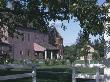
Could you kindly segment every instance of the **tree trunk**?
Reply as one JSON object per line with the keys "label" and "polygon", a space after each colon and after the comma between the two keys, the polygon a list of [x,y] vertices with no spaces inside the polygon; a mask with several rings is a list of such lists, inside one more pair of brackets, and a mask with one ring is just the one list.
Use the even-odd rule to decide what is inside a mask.
{"label": "tree trunk", "polygon": [[85,65],[88,65],[87,55],[85,56],[84,57]]}
{"label": "tree trunk", "polygon": [[72,64],[72,82],[76,82],[75,75],[75,67],[73,62]]}

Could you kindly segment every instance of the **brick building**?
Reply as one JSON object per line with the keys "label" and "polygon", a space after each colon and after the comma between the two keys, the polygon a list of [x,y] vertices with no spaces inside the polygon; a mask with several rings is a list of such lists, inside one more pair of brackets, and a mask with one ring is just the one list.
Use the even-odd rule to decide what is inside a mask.
{"label": "brick building", "polygon": [[[34,29],[18,28],[20,29],[15,29],[19,32],[20,32],[21,35],[14,34],[14,37],[9,37],[8,35],[7,39],[4,40],[4,41],[6,40],[7,43],[6,44],[11,46],[10,49],[11,47],[10,51],[11,49],[10,54],[10,58],[17,60],[32,59],[32,60],[35,59],[59,59],[63,58],[62,52],[62,48],[58,45],[61,45],[62,43],[62,46],[63,47],[63,38],[62,40],[61,35],[60,37],[62,41],[60,43],[59,37],[59,36],[58,36],[54,38],[55,42],[53,43],[54,42],[49,42],[53,40],[54,39],[49,36],[52,35],[53,37],[53,32],[52,34],[53,29],[50,28],[52,31],[49,30],[48,32],[44,33],[38,31]],[[57,31],[56,35],[58,33]],[[7,53],[9,53],[8,51]]]}
{"label": "brick building", "polygon": [[63,53],[64,55],[63,46],[64,48],[63,43],[63,39],[55,27],[52,27],[49,31],[49,36],[50,40],[49,38],[49,43],[58,48],[59,50],[60,58],[63,59]]}

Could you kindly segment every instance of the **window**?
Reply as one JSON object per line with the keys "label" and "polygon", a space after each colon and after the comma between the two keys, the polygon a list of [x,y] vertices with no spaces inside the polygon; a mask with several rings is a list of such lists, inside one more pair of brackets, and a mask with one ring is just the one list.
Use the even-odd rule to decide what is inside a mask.
{"label": "window", "polygon": [[30,41],[30,34],[28,34],[28,41]]}
{"label": "window", "polygon": [[22,37],[22,41],[24,41],[24,37]]}
{"label": "window", "polygon": [[23,55],[23,51],[21,49],[20,54],[21,55]]}
{"label": "window", "polygon": [[30,50],[28,50],[28,56],[30,56]]}
{"label": "window", "polygon": [[22,51],[20,51],[20,56],[22,53]]}
{"label": "window", "polygon": [[18,38],[20,37],[16,36],[17,39],[20,39]]}
{"label": "window", "polygon": [[24,41],[24,34],[22,37],[22,41]]}

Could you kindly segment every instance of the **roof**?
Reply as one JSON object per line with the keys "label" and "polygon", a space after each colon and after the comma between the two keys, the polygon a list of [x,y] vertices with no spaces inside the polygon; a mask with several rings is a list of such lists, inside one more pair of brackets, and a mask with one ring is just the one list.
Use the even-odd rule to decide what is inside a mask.
{"label": "roof", "polygon": [[39,45],[43,46],[43,47],[47,49],[45,50],[58,50],[58,48],[55,48],[57,47],[50,45],[52,44],[47,43],[43,42],[45,43],[39,43]]}
{"label": "roof", "polygon": [[40,44],[36,43],[33,43],[34,49],[34,51],[41,52],[47,50],[57,50],[59,49],[55,47],[48,43],[38,43]]}
{"label": "roof", "polygon": [[[86,47],[88,47],[90,52],[94,52],[95,51],[93,47],[89,45],[86,45]],[[84,48],[81,49],[84,50]]]}
{"label": "roof", "polygon": [[33,43],[34,47],[34,51],[45,51],[47,49],[43,47],[36,43]]}
{"label": "roof", "polygon": [[30,32],[37,32],[41,33],[48,34],[48,30],[47,32],[42,32],[36,28],[27,27],[19,26],[20,27],[16,27],[16,30],[18,30]]}

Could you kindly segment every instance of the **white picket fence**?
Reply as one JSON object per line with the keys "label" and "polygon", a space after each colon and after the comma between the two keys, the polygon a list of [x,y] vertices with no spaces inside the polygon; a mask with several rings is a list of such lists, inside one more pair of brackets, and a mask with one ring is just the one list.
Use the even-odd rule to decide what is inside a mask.
{"label": "white picket fence", "polygon": [[[91,64],[87,65],[83,64],[76,64],[71,68],[73,69],[72,72],[73,72],[72,75],[72,82],[76,82],[76,78],[89,79],[96,79],[96,82],[103,82],[104,76],[105,75],[100,75],[99,70],[101,68],[102,68],[106,67],[102,64]],[[81,74],[76,74],[75,71],[76,66],[77,68],[80,67],[86,68],[87,67],[92,68],[96,68],[96,74],[95,75],[87,74],[83,74],[79,73]],[[100,81],[101,80],[103,81]]]}
{"label": "white picket fence", "polygon": [[7,64],[5,65],[0,65],[0,69],[13,69],[22,68],[20,69],[24,68],[22,69],[27,68],[31,68],[32,69],[32,73],[28,73],[20,74],[8,75],[4,76],[0,76],[0,81],[3,80],[16,79],[20,79],[30,77],[32,78],[32,82],[36,82],[36,66],[32,65],[28,65],[16,64]]}

